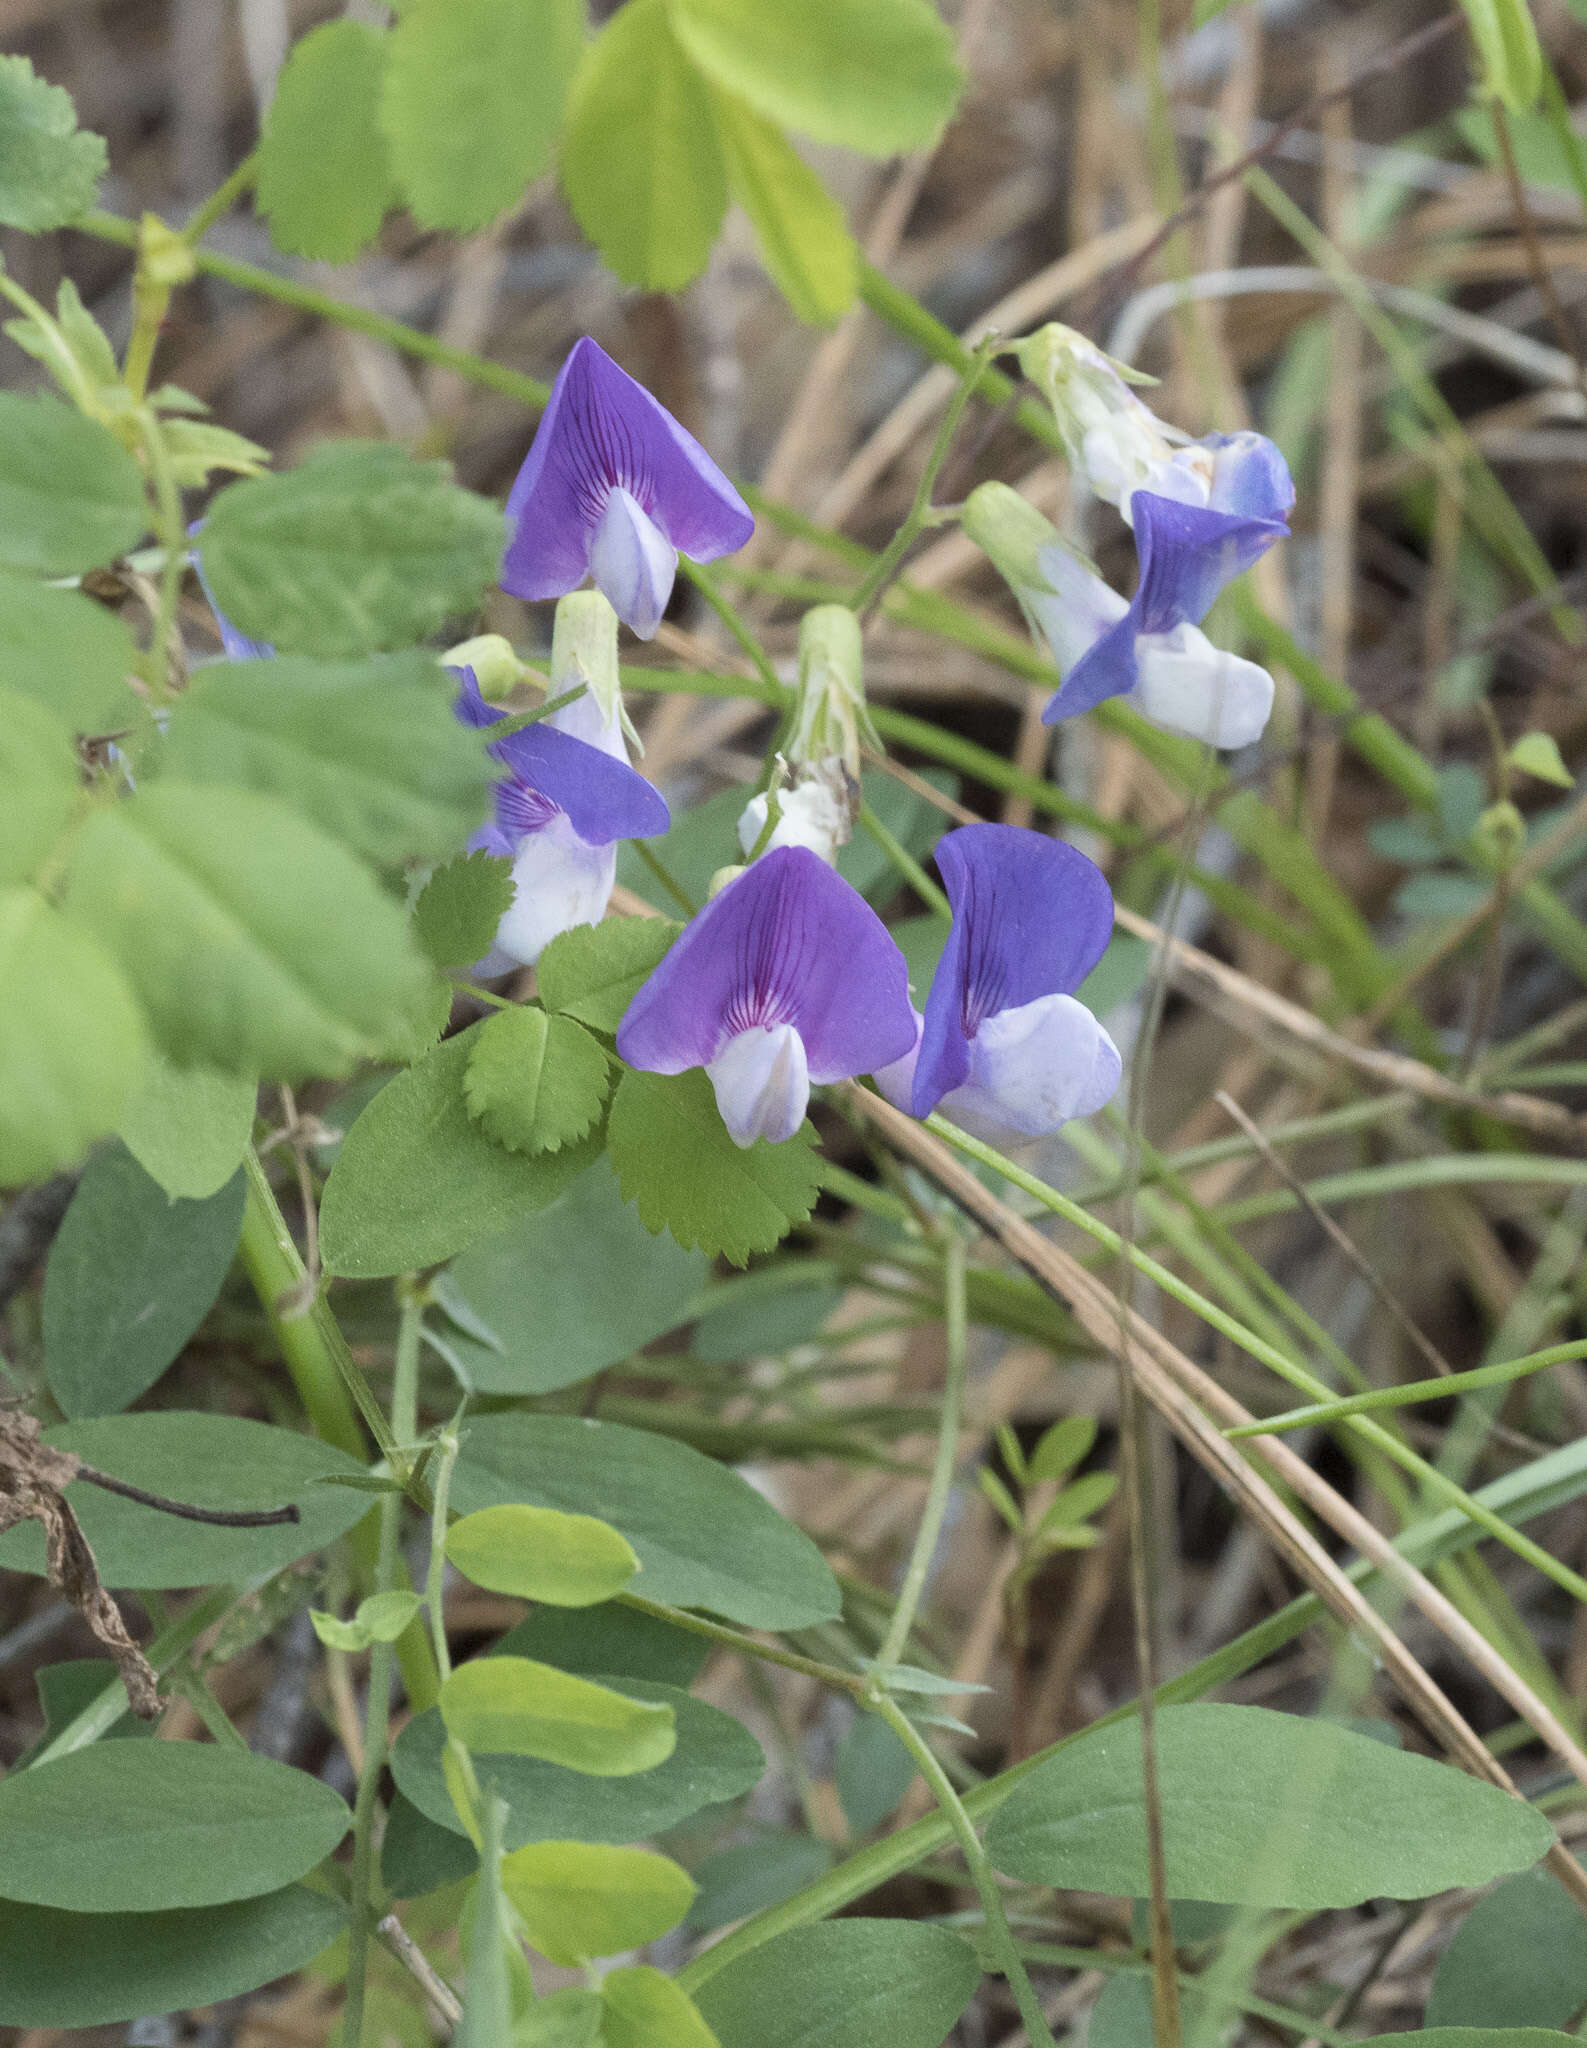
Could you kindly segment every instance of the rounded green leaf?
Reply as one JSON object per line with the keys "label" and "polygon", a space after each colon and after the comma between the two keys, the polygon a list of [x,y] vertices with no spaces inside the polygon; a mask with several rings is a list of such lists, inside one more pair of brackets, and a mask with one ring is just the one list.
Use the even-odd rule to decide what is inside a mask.
{"label": "rounded green leaf", "polygon": [[388,1044],[395,1019],[415,1005],[428,977],[402,910],[355,856],[275,798],[240,789],[207,787],[173,780],[155,781],[133,798],[98,811],[76,837],[68,869],[67,906],[119,961],[150,1014],[165,1051],[175,1059],[267,1078],[339,1073]]}
{"label": "rounded green leaf", "polygon": [[0,687],[29,696],[52,708],[74,732],[92,735],[113,731],[132,723],[139,706],[126,684],[138,658],[130,634],[114,613],[77,591],[55,588],[18,575],[0,572]]}
{"label": "rounded green leaf", "polygon": [[570,1385],[623,1360],[687,1319],[704,1286],[707,1269],[703,1255],[682,1249],[669,1234],[651,1235],[622,1195],[608,1163],[598,1160],[548,1205],[462,1253],[451,1268],[451,1285],[492,1341],[456,1328],[447,1334],[478,1393],[537,1394]]}
{"label": "rounded green leaf", "polygon": [[37,235],[64,226],[91,209],[96,203],[98,184],[107,167],[106,144],[98,135],[78,129],[75,106],[68,92],[37,77],[26,56],[0,57],[0,224]]}
{"label": "rounded green leaf", "polygon": [[258,153],[257,204],[269,221],[272,239],[286,253],[336,263],[348,263],[376,236],[387,208],[395,201],[393,173],[378,116],[388,39],[367,23],[344,18],[314,28],[295,45],[280,75],[266,119]]}
{"label": "rounded green leaf", "polygon": [[[118,1478],[166,1497],[218,1509],[268,1509],[296,1503],[299,1522],[259,1528],[232,1528],[189,1523],[77,1480],[66,1492],[97,1558],[102,1578],[111,1587],[165,1589],[263,1578],[334,1541],[368,1512],[368,1495],[350,1486],[320,1482],[365,1475],[357,1461],[310,1436],[246,1419],[195,1412],[138,1412],[57,1426],[45,1432],[47,1442]],[[46,1566],[43,1533],[31,1522],[0,1535],[0,1568],[42,1574]]]}
{"label": "rounded green leaf", "polygon": [[154,1384],[187,1343],[216,1299],[237,1245],[243,1215],[244,1185],[240,1172],[207,1200],[171,1200],[122,1145],[112,1145],[89,1162],[48,1258],[44,1294],[44,1353],[46,1377],[59,1407],[67,1417],[106,1415],[122,1411]]}
{"label": "rounded green leaf", "polygon": [[853,303],[858,283],[858,252],[839,204],[777,126],[733,94],[717,88],[712,96],[731,195],[744,209],[754,227],[766,268],[800,320],[830,325]]}
{"label": "rounded green leaf", "polygon": [[597,1777],[623,1777],[655,1768],[671,1755],[675,1744],[675,1715],[669,1705],[635,1699],[532,1659],[499,1656],[476,1659],[453,1672],[441,1686],[440,1711],[448,1732],[473,1752],[526,1756]]}
{"label": "rounded green leaf", "polygon": [[157,1055],[148,1060],[141,1086],[121,1120],[118,1133],[135,1159],[170,1197],[201,1200],[220,1191],[241,1163],[253,1129],[258,1089],[252,1076],[224,1074],[204,1067],[175,1067]]}
{"label": "rounded green leaf", "polygon": [[841,1609],[837,1585],[814,1543],[739,1475],[682,1443],[613,1423],[546,1414],[500,1413],[473,1419],[454,1476],[453,1501],[464,1512],[511,1500],[595,1515],[623,1532],[640,1559],[646,1598],[670,1605],[701,1608],[748,1627],[792,1630],[835,1618]]}
{"label": "rounded green leaf", "polygon": [[[586,1673],[636,1701],[672,1709],[677,1745],[663,1763],[626,1777],[591,1777],[560,1765],[512,1755],[480,1755],[473,1760],[482,1791],[504,1799],[509,1808],[505,1838],[509,1848],[546,1837],[622,1843],[656,1837],[696,1812],[739,1797],[760,1781],[766,1761],[755,1738],[735,1718],[673,1686],[611,1672]],[[393,1750],[393,1773],[403,1794],[430,1821],[460,1835],[464,1831],[446,1786],[442,1764],[446,1736],[439,1710],[430,1710],[407,1723]]]}
{"label": "rounded green leaf", "polygon": [[574,82],[561,158],[562,183],[574,217],[622,282],[650,289],[676,292],[704,269],[727,207],[725,169],[706,88],[673,37],[666,0],[628,0],[590,44]]}
{"label": "rounded green leaf", "polygon": [[604,2048],[720,2048],[692,2000],[674,1980],[651,1966],[638,1966],[608,1971],[600,1983],[603,2012],[600,2037]]}
{"label": "rounded green leaf", "polygon": [[528,1941],[552,1962],[568,1966],[643,1946],[676,1925],[687,1910],[696,1890],[688,1874],[668,1858],[645,1849],[579,1842],[549,1840],[523,1846],[501,1862],[502,1887],[521,1918]]}
{"label": "rounded green leaf", "polygon": [[64,916],[31,888],[0,889],[0,1186],[22,1184],[77,1162],[93,1141],[111,1132],[138,1084],[149,1052],[144,1018],[120,969],[89,933]]}
{"label": "rounded green leaf", "polygon": [[52,396],[27,397],[0,391],[0,568],[52,575],[74,575],[108,562],[136,544],[147,530],[148,519],[141,474],[134,458],[104,427]]}
{"label": "rounded green leaf", "polygon": [[510,861],[504,858],[480,850],[458,855],[435,871],[425,883],[414,906],[415,927],[422,947],[436,966],[458,968],[480,959],[490,948],[501,919],[515,899]]}
{"label": "rounded green leaf", "polygon": [[1581,1910],[1550,1870],[1539,1868],[1514,1875],[1475,1903],[1458,1927],[1438,1961],[1425,2016],[1431,2025],[1518,2024],[1566,2027],[1587,2000],[1587,1940],[1583,1939]]}
{"label": "rounded green leaf", "polygon": [[340,663],[279,656],[271,664],[265,689],[255,662],[220,663],[201,669],[171,715],[164,771],[205,785],[238,785],[279,796],[375,863],[396,866],[409,859],[440,859],[455,851],[485,816],[491,768],[478,733],[452,715],[452,687],[434,656],[417,651]]}
{"label": "rounded green leaf", "polygon": [[719,1969],[694,1989],[695,2002],[723,2048],[765,2048],[767,2013],[778,2015],[778,2048],[939,2048],[976,1991],[982,1973],[974,1951],[959,1935],[917,1921],[848,1918],[790,1929]]}
{"label": "rounded green leaf", "polygon": [[488,1590],[563,1607],[585,1607],[605,1601],[623,1590],[640,1566],[628,1541],[609,1525],[591,1516],[514,1503],[491,1507],[461,1518],[448,1532],[444,1552],[451,1563],[469,1579]]}
{"label": "rounded green leaf", "polygon": [[682,928],[669,919],[638,916],[607,917],[594,925],[577,926],[553,939],[537,965],[537,992],[547,1011],[565,1013],[598,1030],[613,1035],[638,989],[659,963]]}
{"label": "rounded green leaf", "polygon": [[678,38],[695,62],[716,82],[741,96],[765,116],[817,139],[881,157],[933,143],[953,111],[963,82],[950,34],[930,0],[800,0],[796,6],[766,4],[766,0],[675,0],[673,19]]}
{"label": "rounded green leaf", "polygon": [[492,1139],[509,1149],[534,1155],[553,1152],[585,1136],[598,1120],[612,1082],[612,1069],[599,1044],[576,1021],[532,1006],[514,1006],[496,1012],[480,1025],[463,1084],[470,1113]]}
{"label": "rounded green leaf", "polygon": [[592,1163],[600,1147],[598,1133],[553,1153],[532,1156],[508,1151],[486,1135],[468,1116],[463,1089],[464,1076],[478,1033],[477,1025],[443,1043],[383,1088],[349,1129],[325,1189],[321,1212],[321,1252],[328,1272],[351,1277],[378,1277],[438,1264],[466,1245],[502,1231],[518,1214],[544,1207]]}
{"label": "rounded green leaf", "polygon": [[5,795],[0,807],[0,885],[29,879],[60,839],[78,800],[82,782],[70,733],[59,718],[37,701],[0,687],[0,789]]}
{"label": "rounded green leaf", "polygon": [[127,1912],[220,1904],[271,1892],[303,1875],[337,1846],[352,1818],[341,1797],[311,1775],[228,1746],[170,1742],[94,1744],[0,1780],[0,1832],[7,1845],[0,1873],[0,1896],[80,1912]]}
{"label": "rounded green leaf", "polygon": [[393,37],[381,119],[409,209],[424,226],[470,232],[518,201],[528,184],[547,168],[584,38],[581,0],[420,0],[406,9]]}
{"label": "rounded green leaf", "polygon": [[0,1901],[0,2025],[47,2028],[84,2028],[217,2004],[291,1975],[330,1945],[346,1925],[336,1900],[294,1884],[280,1890],[224,1905],[182,1910],[97,1914]]}
{"label": "rounded green leaf", "polygon": [[[1480,1885],[1535,1863],[1553,1840],[1546,1818],[1524,1802],[1440,1762],[1394,1749],[1336,1724],[1245,1706],[1199,1704],[1164,1709],[1157,1726],[1168,1893],[1177,1898],[1313,1910],[1353,1905],[1374,1897],[1413,1899],[1456,1887]],[[1125,1722],[1089,1732],[1021,1781],[990,1823],[986,1844],[997,1866],[1011,1876],[1057,1887],[1139,1897],[1148,1891],[1139,1729]]]}
{"label": "rounded green leaf", "polygon": [[418,462],[390,443],[336,442],[317,447],[296,469],[234,484],[216,496],[205,526],[203,564],[220,606],[243,634],[273,643],[280,651],[342,657],[409,646],[439,629],[449,617],[471,612],[497,573],[506,535],[501,509],[454,484],[444,462]]}

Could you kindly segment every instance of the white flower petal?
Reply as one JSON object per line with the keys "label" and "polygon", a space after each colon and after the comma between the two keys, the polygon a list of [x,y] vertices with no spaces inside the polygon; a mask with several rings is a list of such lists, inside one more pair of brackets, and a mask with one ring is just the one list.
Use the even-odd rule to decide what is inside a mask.
{"label": "white flower petal", "polygon": [[590,568],[594,581],[622,621],[641,638],[650,639],[658,627],[671,593],[677,569],[677,550],[629,492],[621,487],[613,489],[591,546]]}
{"label": "white flower petal", "polygon": [[506,963],[489,971],[506,971],[506,965],[533,965],[553,938],[575,926],[597,924],[605,914],[615,881],[617,845],[592,846],[577,836],[568,820],[559,813],[547,826],[526,835],[517,848],[513,862],[514,902],[502,918],[490,959]]}
{"label": "white flower petal", "polygon": [[1032,1137],[1049,1135],[1068,1120],[1093,1113],[1111,1098],[1119,1083],[1122,1060],[1110,1036],[1085,1006],[1069,995],[1053,994],[999,1013],[983,1022],[971,1043],[969,1080],[944,1098],[941,1109],[955,1122],[969,1117],[982,1124]]}
{"label": "white flower petal", "polygon": [[762,1137],[779,1143],[793,1136],[803,1120],[809,1097],[809,1079],[804,1043],[791,1023],[774,1026],[754,1026],[735,1035],[706,1066],[722,1119],[735,1144],[746,1148]]}
{"label": "white flower petal", "polygon": [[875,1070],[872,1077],[881,1093],[892,1105],[908,1114],[912,1114],[912,1089],[924,1023],[923,1015],[918,1010],[914,1011],[916,1032],[915,1043],[908,1052],[897,1060]]}
{"label": "white flower petal", "polygon": [[[779,792],[780,817],[762,852],[785,846],[803,846],[831,865],[835,863],[836,850],[848,837],[848,818],[834,791],[824,781],[814,778]],[[740,817],[737,830],[740,846],[747,858],[765,827],[770,802],[764,792],[751,797]]]}
{"label": "white flower petal", "polygon": [[1128,602],[1061,544],[1054,543],[1042,549],[1036,560],[1047,589],[1018,592],[1041,635],[1046,639],[1061,673],[1066,676],[1076,663],[1128,610]]}
{"label": "white flower petal", "polygon": [[1154,723],[1223,748],[1238,748],[1254,742],[1264,730],[1273,705],[1275,688],[1271,675],[1258,665],[1213,646],[1199,628],[1185,623],[1167,634],[1142,636],[1137,643],[1138,679],[1129,700]]}

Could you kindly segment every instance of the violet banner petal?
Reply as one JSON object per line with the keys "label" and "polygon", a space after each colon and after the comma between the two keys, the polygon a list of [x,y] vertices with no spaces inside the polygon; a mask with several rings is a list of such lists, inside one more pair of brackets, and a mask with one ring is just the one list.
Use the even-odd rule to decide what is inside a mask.
{"label": "violet banner petal", "polygon": [[1021,827],[976,823],[951,832],[938,842],[935,857],[953,912],[952,927],[928,996],[912,1092],[913,1114],[924,1117],[947,1094],[971,1078],[972,1042],[985,1020],[1052,994],[1071,994],[1103,954],[1113,928],[1113,898],[1102,872],[1073,846]]}
{"label": "violet banner petal", "polygon": [[1198,626],[1225,585],[1247,569],[1289,531],[1281,519],[1250,517],[1187,504],[1138,490],[1132,502],[1140,559],[1140,579],[1131,607],[1138,633],[1164,633],[1185,622]]}
{"label": "violet banner petal", "polygon": [[1212,451],[1212,470],[1209,503],[1212,509],[1244,517],[1284,522],[1295,505],[1295,487],[1286,460],[1274,442],[1264,435],[1249,430],[1230,435],[1208,435],[1200,445]]}
{"label": "violet banner petal", "polygon": [[[619,839],[652,837],[668,830],[671,812],[661,793],[626,763],[543,720],[490,745],[488,752],[508,770],[498,807],[498,819],[506,824],[501,810],[515,784],[566,815],[579,836],[592,844],[605,844]],[[538,829],[532,821],[524,829]]]}
{"label": "violet banner petal", "polygon": [[468,727],[482,729],[501,721],[507,714],[498,707],[489,703],[483,698],[474,669],[466,664],[448,668],[447,673],[457,681],[458,692],[453,705],[454,715]]}
{"label": "violet banner petal", "polygon": [[731,1038],[755,1026],[793,1025],[804,1046],[810,1079],[818,1084],[865,1073],[902,1056],[915,1038],[904,958],[881,921],[854,889],[808,849],[784,846],[764,855],[718,894],[691,921],[629,1007],[616,1038],[619,1052],[632,1066],[668,1074],[711,1063]]}

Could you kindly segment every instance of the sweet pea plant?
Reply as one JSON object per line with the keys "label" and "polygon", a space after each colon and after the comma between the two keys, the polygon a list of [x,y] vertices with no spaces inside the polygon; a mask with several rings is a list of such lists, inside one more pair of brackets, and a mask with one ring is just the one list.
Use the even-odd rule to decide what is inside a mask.
{"label": "sweet pea plant", "polygon": [[[1569,1112],[1456,1071],[1305,837],[1217,757],[1264,740],[1282,669],[1424,811],[1430,769],[1262,615],[1218,600],[1290,532],[1291,473],[1262,433],[1182,433],[1089,336],[1054,323],[968,351],[872,272],[866,296],[959,376],[909,520],[875,556],[738,487],[660,402],[588,336],[543,386],[205,248],[205,235],[250,190],[283,253],[347,261],[400,200],[425,227],[470,231],[514,203],[555,152],[572,212],[622,280],[672,290],[701,270],[731,193],[798,314],[833,319],[865,275],[839,212],[785,132],[884,154],[929,141],[960,86],[950,41],[926,0],[627,0],[588,41],[574,0],[407,0],[388,26],[338,19],[295,45],[257,149],[183,229],[93,211],[104,149],[22,58],[0,59],[0,222],[33,233],[73,224],[134,250],[131,337],[118,353],[67,279],[51,308],[0,272],[11,340],[42,366],[41,389],[0,393],[0,1187],[70,1193],[39,1286],[13,1307],[0,1442],[0,1566],[49,1578],[106,1652],[41,1674],[45,1729],[0,1782],[0,2025],[68,2029],[214,2005],[303,1971],[338,1990],[340,2042],[449,2038],[481,2048],[937,2048],[967,2012],[1051,2048],[1058,1972],[1104,1971],[1091,2043],[1357,2039],[1352,2015],[1259,1996],[1262,1958],[1314,1915],[1486,1886],[1500,1937],[1587,1953],[1587,1886],[1559,1831],[1587,1783],[1578,1719],[1474,1544],[1583,1602],[1587,1582],[1520,1525],[1587,1489],[1575,1444],[1467,1489],[1475,1454],[1429,1460],[1391,1408],[1456,1382],[1339,1397],[1358,1370],[1140,1134],[1152,1031],[1170,973],[1457,1115],[1581,1142]],[[976,1482],[1008,1533],[1003,1625],[1023,1657],[1042,1571],[1124,1514],[1140,1641],[1134,1702],[985,1775],[965,1761],[965,1678],[928,1613],[967,1427],[972,1327],[1119,1362],[1119,1501],[1084,1412],[1025,1436],[1004,1424]],[[157,373],[171,298],[203,268],[429,354],[523,402],[523,461],[503,508],[393,443],[330,441],[281,466]],[[1111,820],[985,749],[866,700],[866,628],[880,610],[985,652],[1048,692],[1043,718],[1123,735],[1288,892],[1284,908]],[[1300,1590],[1185,1671],[1154,1661],[1140,1431],[1147,1402],[1280,1553]],[[843,1823],[831,1839],[745,1832],[766,1734],[690,1690],[708,1657],[799,1679],[841,1711]],[[802,1394],[834,1279],[908,1324],[941,1323],[944,1386],[891,1450]],[[834,1455],[926,1475],[920,1518],[887,1587],[845,1573],[740,1465]],[[1005,401],[1135,541],[1130,596],[1004,480],[934,503],[974,398]],[[747,698],[765,710],[759,781],[689,810],[647,778],[632,708],[660,691]],[[1132,903],[1189,878],[1315,979],[1319,1017],[1151,925],[1053,821],[1119,851]],[[1508,777],[1559,763],[1532,734],[1452,849],[1580,966],[1587,937],[1525,847]],[[263,1714],[244,1735],[226,1705],[232,1661],[282,1639],[317,1657],[331,1763],[303,1769]],[[1560,2039],[1587,1999],[1580,1966],[1550,2004],[1482,2002],[1473,1936],[1415,2041],[1480,2048]],[[743,614],[758,520],[825,548],[830,579],[797,583],[798,659],[781,674]],[[1030,643],[909,585],[905,558],[926,526],[957,526],[1017,601]],[[1510,1743],[1484,1742],[1399,1633],[1409,1608],[1465,1655],[1516,1716]],[[1315,1714],[1211,1698],[1307,1630],[1334,1656]],[[1298,1424],[1331,1431],[1371,1468],[1388,1535],[1288,1447]],[[204,1333],[246,1345],[248,1369],[184,1409],[160,1382]],[[1186,1328],[1302,1392],[1304,1408],[1254,1422]],[[1080,1949],[1050,1939],[1054,1895],[1142,1903],[1133,1932]],[[1031,800],[1044,829],[982,820],[897,750]],[[728,651],[717,670],[658,662],[685,587]],[[653,1389],[720,1385],[713,1359],[768,1395],[734,1420]],[[1460,1379],[1471,1392],[1587,1352],[1531,1341]],[[495,588],[535,607],[523,648],[481,627]],[[1333,1024],[1367,1010],[1394,1021],[1409,1050],[1382,1054]],[[1477,47],[1508,92],[1526,50],[1483,18]],[[910,1872],[937,1903],[911,1919],[874,1895]],[[1098,1178],[1084,1203],[1061,1183],[1059,1133]],[[1350,1722],[1373,1688],[1420,1732]],[[1547,1772],[1499,1761],[1531,1743]]]}

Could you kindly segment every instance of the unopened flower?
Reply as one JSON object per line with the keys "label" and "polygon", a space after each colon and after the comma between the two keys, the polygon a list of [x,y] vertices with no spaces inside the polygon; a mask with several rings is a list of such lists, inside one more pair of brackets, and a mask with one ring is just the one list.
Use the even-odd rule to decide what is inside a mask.
{"label": "unopened flower", "polygon": [[557,378],[545,413],[506,504],[512,532],[503,561],[502,588],[524,599],[562,597],[591,576],[621,619],[643,638],[653,637],[670,597],[680,550],[706,563],[745,545],[754,519],[736,490],[702,448],[652,396],[587,336],[575,344]]}
{"label": "unopened flower", "polygon": [[800,622],[797,677],[788,734],[780,755],[787,775],[786,786],[752,796],[741,816],[737,833],[746,856],[758,846],[775,800],[779,812],[763,850],[801,844],[832,864],[840,847],[849,841],[860,809],[861,741],[881,749],[865,700],[860,623],[854,611],[847,605],[825,604],[806,610]]}
{"label": "unopened flower", "polygon": [[[604,916],[615,880],[617,841],[665,833],[671,818],[663,796],[624,761],[557,726],[556,714],[489,744],[487,751],[504,771],[494,784],[494,818],[472,836],[469,845],[512,860],[515,896],[498,929],[495,943],[477,971],[487,975],[535,962],[552,938],[578,925],[596,923]],[[460,684],[455,712],[465,723],[485,729],[507,716],[484,701],[471,668],[454,671]]]}
{"label": "unopened flower", "polygon": [[875,1082],[894,1105],[924,1118],[940,1104],[951,1117],[1030,1137],[1049,1135],[1069,1119],[1090,1114],[1111,1099],[1121,1076],[1121,1059],[1110,1035],[1073,993],[1102,955],[1113,926],[1113,897],[1100,870],[1074,847],[1028,829],[977,823],[946,834],[934,853],[953,911],[953,923],[917,1029],[917,1045],[894,1064],[874,1071]]}
{"label": "unopened flower", "polygon": [[810,1085],[852,1077],[901,1058],[915,1038],[904,959],[881,921],[851,886],[807,848],[783,847],[764,855],[705,904],[638,992],[617,1031],[617,1052],[635,1068],[671,1074],[702,1066],[711,1080],[720,1114],[734,1142],[746,1148],[761,1136],[778,1143],[797,1132],[807,1107]]}

